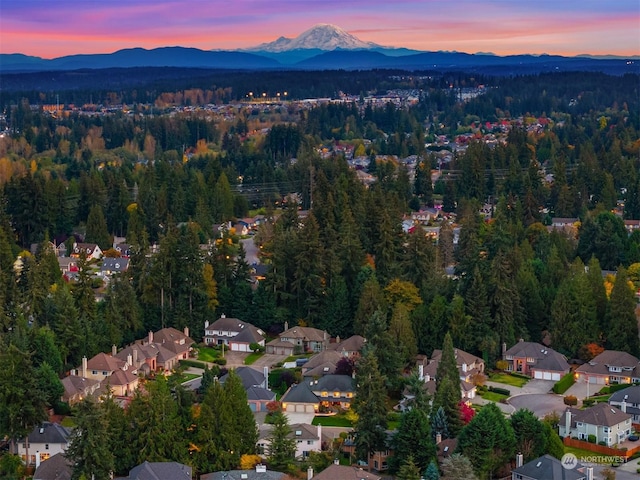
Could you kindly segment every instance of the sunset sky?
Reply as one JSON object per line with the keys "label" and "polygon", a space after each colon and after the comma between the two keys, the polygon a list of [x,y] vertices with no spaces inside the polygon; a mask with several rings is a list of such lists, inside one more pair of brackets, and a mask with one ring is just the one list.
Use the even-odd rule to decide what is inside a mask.
{"label": "sunset sky", "polygon": [[574,55],[586,53],[593,54],[640,55],[640,0],[634,0],[393,0],[225,0],[5,0],[0,5],[0,53],[20,53],[48,58],[80,53],[109,53],[123,48],[175,46],[228,50],[252,47],[282,36],[293,38],[318,23],[335,24],[364,41],[371,41],[385,46],[404,47],[425,51],[454,50],[471,53],[492,52],[501,55],[520,53]]}

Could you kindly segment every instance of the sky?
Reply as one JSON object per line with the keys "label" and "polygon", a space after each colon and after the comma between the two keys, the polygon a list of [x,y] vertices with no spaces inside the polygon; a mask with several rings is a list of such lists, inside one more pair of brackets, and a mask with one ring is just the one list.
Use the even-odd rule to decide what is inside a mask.
{"label": "sky", "polygon": [[47,58],[74,54],[109,53],[126,48],[141,47],[149,49],[166,46],[194,47],[205,50],[230,50],[248,48],[274,40],[281,36],[292,38],[319,23],[335,24],[358,38],[385,46],[402,47],[425,51],[452,50],[470,53],[487,52],[503,55],[522,53],[572,55],[584,54],[601,55],[610,54],[626,56],[640,55],[640,0],[223,0],[0,0],[0,53],[20,53]]}

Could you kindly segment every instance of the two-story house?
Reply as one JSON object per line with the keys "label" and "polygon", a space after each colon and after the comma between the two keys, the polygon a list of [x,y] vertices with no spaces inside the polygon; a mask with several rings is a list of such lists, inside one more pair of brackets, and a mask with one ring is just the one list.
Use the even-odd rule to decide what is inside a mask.
{"label": "two-story house", "polygon": [[64,390],[62,401],[66,402],[70,405],[74,405],[80,402],[84,399],[93,396],[100,386],[100,381],[98,380],[87,378],[77,375],[69,375],[61,380]]}
{"label": "two-story house", "polygon": [[298,326],[290,328],[285,324],[285,331],[279,334],[279,338],[269,342],[266,346],[266,352],[271,354],[288,355],[292,355],[296,353],[311,352],[319,352],[324,350],[328,347],[330,339],[329,334],[325,331],[310,327],[304,327]]}
{"label": "two-story house", "polygon": [[44,422],[33,429],[26,438],[19,439],[18,444],[18,454],[27,465],[34,465],[37,467],[52,456],[56,454],[65,452],[69,445],[71,432],[60,424],[48,422]]}
{"label": "two-story house", "polygon": [[302,375],[305,377],[318,377],[335,374],[337,363],[344,358],[341,353],[334,350],[326,350],[312,356],[307,362],[302,365]]}
{"label": "two-story house", "polygon": [[[476,377],[484,375],[485,364],[483,360],[478,357],[460,349],[455,349],[454,353],[460,377],[460,384],[462,399],[469,400],[475,398],[476,392],[476,387],[475,385]],[[437,370],[442,357],[442,351],[437,349],[432,352],[432,357],[429,361],[424,357],[420,357],[417,362],[418,368],[418,376],[426,382],[434,380],[437,382]]]}
{"label": "two-story house", "polygon": [[577,381],[587,382],[593,384],[607,385],[613,383],[640,383],[640,360],[634,356],[626,352],[610,350],[605,350],[588,362],[580,366],[575,372]]}
{"label": "two-story house", "polygon": [[311,390],[318,399],[320,403],[320,408],[334,409],[339,408],[344,410],[348,409],[355,395],[355,383],[353,377],[346,375],[325,375],[316,380],[309,379],[309,385]]}
{"label": "two-story house", "polygon": [[632,423],[631,421],[632,415],[605,403],[600,403],[591,407],[581,410],[573,408],[567,408],[560,420],[559,425],[559,433],[560,437],[576,437],[580,440],[589,440],[590,436],[597,443],[603,442],[607,446],[611,446],[623,442],[631,433]]}
{"label": "two-story house", "polygon": [[520,339],[516,344],[507,350],[504,343],[503,348],[502,359],[508,362],[507,370],[538,379],[558,381],[566,374],[570,371],[570,367],[565,356],[548,347],[536,342],[526,342]]}
{"label": "two-story house", "polygon": [[[276,400],[276,394],[268,389],[268,379],[269,367],[263,367],[263,372],[248,366],[243,366],[233,369],[239,377],[246,392],[248,404],[253,412],[267,411],[267,404]],[[228,373],[220,377],[219,381],[224,384],[228,378]]]}
{"label": "two-story house", "polygon": [[632,422],[640,425],[640,385],[634,385],[616,392],[612,394],[609,400],[609,405],[617,407],[623,412],[632,415]]}
{"label": "two-story house", "polygon": [[362,349],[366,343],[366,339],[359,335],[353,335],[342,341],[338,335],[335,343],[331,343],[326,349],[331,350],[338,352],[345,357],[355,357],[359,356]]}
{"label": "two-story house", "polygon": [[138,385],[138,378],[137,373],[132,364],[105,353],[100,353],[89,359],[83,356],[81,369],[72,370],[72,375],[79,375],[85,378],[100,381],[100,390],[109,387],[115,396],[124,396],[133,393],[136,389]]}
{"label": "two-story house", "polygon": [[71,257],[80,258],[84,254],[87,260],[96,260],[100,259],[104,255],[101,249],[96,243],[74,243],[73,248],[71,253]]}
{"label": "two-story house", "polygon": [[195,341],[189,337],[189,330],[186,326],[183,332],[171,327],[164,328],[156,332],[149,332],[148,337],[137,342],[144,346],[156,344],[156,346],[164,348],[159,353],[157,359],[157,368],[160,370],[171,371],[178,365],[179,361],[188,359],[193,345]]}
{"label": "two-story house", "polygon": [[251,343],[265,347],[265,332],[251,324],[235,318],[226,317],[223,313],[220,318],[211,324],[206,320],[203,340],[206,345],[227,345],[230,351],[251,352]]}
{"label": "two-story house", "polygon": [[[294,440],[296,448],[295,457],[298,461],[307,459],[310,453],[314,451],[319,452],[322,450],[322,425],[315,426],[303,423],[290,424],[291,432],[288,437]],[[259,439],[257,445],[257,451],[264,455],[268,454],[271,442],[270,440],[271,432],[271,427],[266,425],[260,432]]]}

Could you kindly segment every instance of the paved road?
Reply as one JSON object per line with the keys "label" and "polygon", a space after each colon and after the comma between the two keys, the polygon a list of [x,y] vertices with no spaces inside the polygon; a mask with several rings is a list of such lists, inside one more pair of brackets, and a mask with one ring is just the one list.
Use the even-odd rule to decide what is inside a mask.
{"label": "paved road", "polygon": [[253,236],[248,238],[240,240],[245,250],[246,254],[246,262],[250,265],[256,263],[260,263],[258,256],[259,250],[254,241]]}
{"label": "paved road", "polygon": [[522,395],[513,396],[508,399],[508,403],[516,410],[521,409],[529,409],[539,418],[543,417],[547,414],[555,411],[560,415],[565,411],[566,407],[564,404],[563,397],[559,395],[547,394],[520,394]]}

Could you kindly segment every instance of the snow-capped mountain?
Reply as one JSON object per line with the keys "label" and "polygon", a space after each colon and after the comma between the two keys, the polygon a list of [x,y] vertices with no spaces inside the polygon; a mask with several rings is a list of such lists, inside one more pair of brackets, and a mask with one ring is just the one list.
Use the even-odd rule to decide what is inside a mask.
{"label": "snow-capped mountain", "polygon": [[318,24],[309,29],[292,39],[284,37],[279,38],[273,42],[261,44],[252,48],[246,50],[251,51],[259,51],[277,53],[286,52],[294,50],[309,50],[313,49],[325,51],[332,51],[337,49],[350,50],[356,50],[380,48],[380,45],[370,42],[365,42],[348,33],[339,27],[329,24]]}

